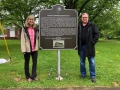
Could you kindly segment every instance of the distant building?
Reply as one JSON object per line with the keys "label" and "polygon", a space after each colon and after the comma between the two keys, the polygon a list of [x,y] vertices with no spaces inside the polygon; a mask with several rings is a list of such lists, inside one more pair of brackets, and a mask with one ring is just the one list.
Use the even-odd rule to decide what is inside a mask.
{"label": "distant building", "polygon": [[20,37],[20,30],[15,30],[15,28],[13,27],[7,27],[5,31],[4,29],[4,34],[6,35],[2,35],[1,33],[0,38],[1,39],[5,36],[6,39],[19,39]]}

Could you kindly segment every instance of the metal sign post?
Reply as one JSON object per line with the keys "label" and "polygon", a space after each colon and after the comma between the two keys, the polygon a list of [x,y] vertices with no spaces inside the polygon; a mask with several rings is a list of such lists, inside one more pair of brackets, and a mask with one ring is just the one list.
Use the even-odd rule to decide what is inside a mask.
{"label": "metal sign post", "polygon": [[61,80],[63,79],[60,74],[60,70],[61,72],[60,67],[60,50],[57,50],[58,56],[58,76],[55,78],[60,81]]}

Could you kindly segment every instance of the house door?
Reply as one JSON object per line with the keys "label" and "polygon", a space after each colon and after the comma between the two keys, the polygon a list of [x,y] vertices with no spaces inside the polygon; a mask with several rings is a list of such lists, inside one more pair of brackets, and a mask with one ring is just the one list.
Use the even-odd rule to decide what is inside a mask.
{"label": "house door", "polygon": [[15,37],[15,30],[10,30],[10,37]]}

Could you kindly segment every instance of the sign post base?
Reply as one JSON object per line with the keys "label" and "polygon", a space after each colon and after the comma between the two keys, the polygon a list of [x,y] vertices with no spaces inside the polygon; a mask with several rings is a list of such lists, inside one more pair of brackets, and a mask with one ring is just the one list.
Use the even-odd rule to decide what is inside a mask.
{"label": "sign post base", "polygon": [[60,80],[58,81],[63,80],[63,77],[59,76],[55,78],[57,79],[55,80]]}

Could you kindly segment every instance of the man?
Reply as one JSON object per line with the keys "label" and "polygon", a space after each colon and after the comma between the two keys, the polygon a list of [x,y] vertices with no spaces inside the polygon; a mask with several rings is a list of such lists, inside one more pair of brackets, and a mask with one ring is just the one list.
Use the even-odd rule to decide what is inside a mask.
{"label": "man", "polygon": [[96,78],[95,65],[94,59],[95,55],[95,44],[97,43],[99,36],[99,32],[95,25],[94,23],[93,25],[93,23],[89,21],[89,17],[88,13],[83,13],[82,16],[82,23],[81,21],[78,25],[78,54],[80,57],[80,68],[81,78],[85,78],[86,77],[86,73],[85,60],[87,56],[89,64],[90,77],[92,82],[96,82]]}

